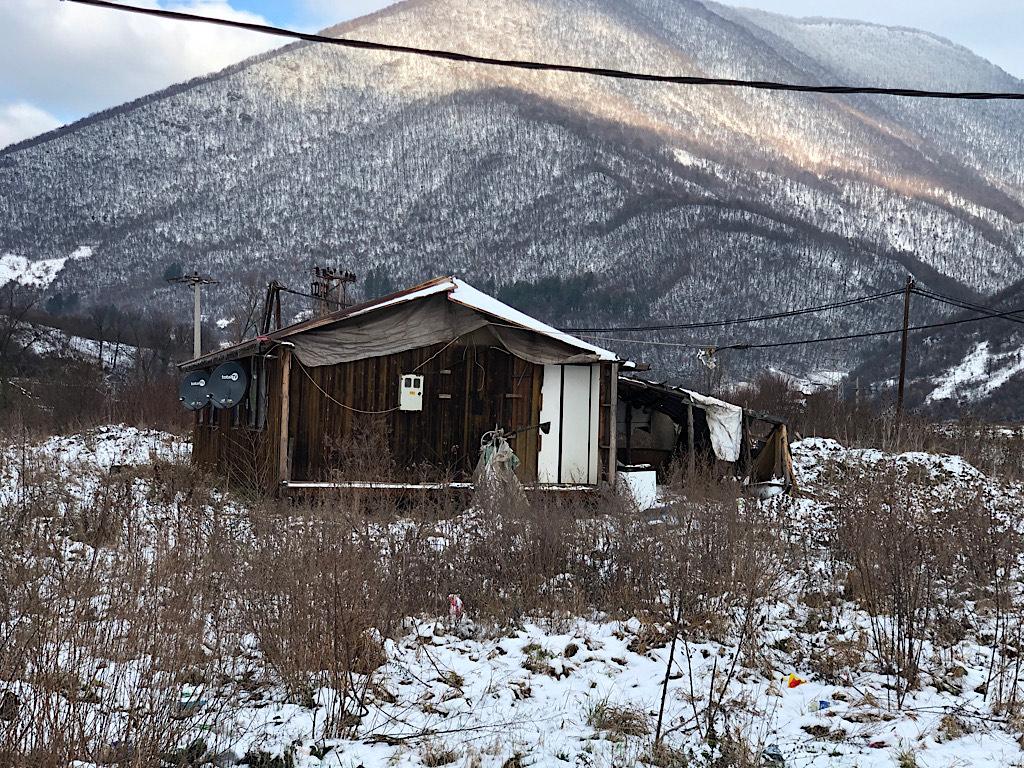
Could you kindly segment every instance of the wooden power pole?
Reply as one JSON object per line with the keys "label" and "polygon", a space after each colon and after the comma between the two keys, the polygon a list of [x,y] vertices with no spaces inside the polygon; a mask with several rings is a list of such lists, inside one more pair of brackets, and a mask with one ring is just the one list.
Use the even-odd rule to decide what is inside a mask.
{"label": "wooden power pole", "polygon": [[904,292],[904,305],[901,352],[897,398],[897,418],[901,417],[903,412],[904,404],[907,361],[909,333],[910,307],[911,295],[916,285],[912,276],[908,276]]}
{"label": "wooden power pole", "polygon": [[281,315],[281,303],[280,294],[283,287],[277,280],[269,282],[264,302],[259,330],[261,335],[266,335],[270,333],[272,320],[276,330],[280,330],[282,326]]}
{"label": "wooden power pole", "polygon": [[310,292],[315,302],[315,312],[321,316],[328,314],[333,311],[349,306],[347,291],[347,285],[356,282],[356,276],[352,273],[347,271],[337,272],[330,268],[313,267],[313,278],[310,284]]}
{"label": "wooden power pole", "polygon": [[201,334],[201,286],[206,285],[216,285],[217,281],[207,276],[201,276],[196,272],[191,275],[183,275],[179,277],[167,279],[171,283],[191,285],[194,291],[193,322],[194,337],[193,344],[193,357],[198,358],[202,355]]}

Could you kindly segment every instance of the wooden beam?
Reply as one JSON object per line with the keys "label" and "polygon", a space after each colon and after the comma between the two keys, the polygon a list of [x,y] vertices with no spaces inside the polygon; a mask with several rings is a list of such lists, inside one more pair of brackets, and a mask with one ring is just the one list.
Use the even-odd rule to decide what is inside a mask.
{"label": "wooden beam", "polygon": [[752,451],[750,425],[750,420],[745,413],[741,418],[741,433],[742,455],[743,465],[742,470],[748,473],[751,471],[752,463]]}
{"label": "wooden beam", "polygon": [[687,440],[688,462],[688,472],[690,481],[694,478],[696,471],[695,451],[694,408],[693,404],[688,404],[687,409]]}
{"label": "wooden beam", "polygon": [[609,432],[608,438],[607,467],[607,477],[609,485],[614,487],[616,482],[617,462],[617,412],[618,372],[619,364],[613,362],[610,367],[610,378],[608,404],[609,410],[608,428]]}
{"label": "wooden beam", "polygon": [[[476,486],[471,482],[433,483],[402,483],[359,481],[337,481],[329,482],[307,481],[286,481],[281,484],[282,488],[289,490],[322,490],[361,489],[379,491],[430,491],[453,490],[473,490]],[[551,484],[526,484],[521,488],[526,492],[532,493],[595,494],[601,490],[598,485]]]}
{"label": "wooden beam", "polygon": [[290,411],[290,377],[292,357],[292,350],[285,346],[281,358],[282,371],[281,388],[281,419],[279,436],[278,459],[278,478],[280,483],[284,483],[290,480],[289,463],[289,433]]}
{"label": "wooden beam", "polygon": [[799,488],[796,479],[795,470],[793,466],[789,443],[788,430],[787,425],[780,425],[783,456],[783,460],[786,472],[788,476],[787,478],[791,484],[790,495],[796,496],[799,492]]}

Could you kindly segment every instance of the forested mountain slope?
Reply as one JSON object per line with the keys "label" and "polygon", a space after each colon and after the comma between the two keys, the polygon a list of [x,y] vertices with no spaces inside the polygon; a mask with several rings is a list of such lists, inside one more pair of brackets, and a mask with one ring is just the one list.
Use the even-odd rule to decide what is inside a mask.
{"label": "forested mountain slope", "polygon": [[[302,44],[294,45],[0,151],[0,253],[49,260],[91,245],[91,259],[70,261],[46,292],[80,293],[83,300],[182,312],[187,303],[162,280],[168,268],[200,269],[222,280],[209,302],[210,321],[232,317],[232,286],[273,276],[302,290],[312,264],[333,263],[360,273],[370,293],[448,272],[517,299],[524,310],[566,326],[732,317],[801,306],[899,287],[909,269],[925,284],[976,299],[1004,288],[1023,274],[1024,156],[1019,141],[1020,105],[997,103],[912,102],[874,97],[837,97],[646,84],[558,74],[529,73]],[[833,20],[799,20],[690,0],[412,0],[330,30],[331,34],[510,57],[558,60],[640,70],[828,83],[886,83],[962,89],[1023,89],[1023,84],[961,47],[922,32]],[[886,301],[846,311],[721,332],[654,336],[661,342],[715,345],[889,327],[898,320],[898,302]],[[832,344],[722,357],[728,371],[745,376],[761,365],[849,369],[864,345]],[[609,342],[670,372],[696,371],[693,349]]]}

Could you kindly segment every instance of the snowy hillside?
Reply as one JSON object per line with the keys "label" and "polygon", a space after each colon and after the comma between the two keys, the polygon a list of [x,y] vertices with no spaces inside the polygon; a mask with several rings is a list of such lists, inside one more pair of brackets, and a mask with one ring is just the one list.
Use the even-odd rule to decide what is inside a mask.
{"label": "snowy hillside", "polygon": [[[802,497],[762,503],[726,496],[676,501],[648,520],[613,509],[566,518],[566,508],[412,512],[398,516],[353,497],[332,498],[327,506],[268,508],[213,492],[187,468],[188,445],[168,434],[117,426],[0,450],[1,623],[9,642],[0,658],[0,754],[45,756],[86,766],[161,758],[174,764],[276,766],[660,766],[1010,766],[1024,761],[1020,721],[1022,672],[1016,650],[1022,623],[1020,521],[1024,487],[986,476],[959,457],[846,449],[833,440],[809,439],[793,446]],[[670,614],[656,608],[673,595],[684,607],[675,644]],[[661,743],[653,744],[671,650]],[[445,594],[461,593],[465,615],[452,615]],[[958,534],[955,547],[941,545],[948,525]],[[898,567],[914,589],[887,580]],[[911,599],[887,612],[887,594]],[[879,553],[891,558],[882,574],[873,571]]]}
{"label": "snowy hillside", "polygon": [[0,286],[13,282],[29,287],[45,289],[49,287],[69,262],[89,259],[92,255],[92,249],[87,246],[80,246],[70,256],[51,259],[30,260],[25,257],[12,254],[6,254],[0,255]]}
{"label": "snowy hillside", "polygon": [[[945,416],[966,413],[992,421],[1014,423],[1024,418],[1024,315],[1024,282],[1019,281],[984,302],[991,310],[1007,316],[982,322],[970,322],[935,331],[913,334],[909,350],[908,379],[908,404],[913,408],[922,408]],[[867,386],[876,386],[893,377],[896,369],[892,350],[882,348],[868,352],[865,362],[850,375]],[[916,324],[927,321],[927,312],[934,309],[927,300],[914,297],[911,320]],[[953,317],[958,320],[981,316],[985,313],[961,311]]]}
{"label": "snowy hillside", "polygon": [[[686,321],[767,311],[896,287],[910,268],[924,284],[979,297],[1015,280],[1022,267],[1020,223],[1024,215],[1024,166],[1013,105],[904,105],[880,98],[849,99],[626,83],[553,74],[532,74],[301,45],[280,50],[0,151],[0,253],[37,262],[61,258],[85,242],[96,244],[90,258],[65,265],[47,291],[89,290],[84,299],[182,313],[181,297],[162,281],[168,268],[202,269],[224,281],[211,295],[211,318],[231,315],[230,284],[275,277],[301,289],[313,264],[334,262],[359,272],[370,294],[447,272],[531,297],[530,287],[561,280],[556,298],[521,307],[557,324],[659,320]],[[688,0],[527,0],[474,2],[415,0],[336,28],[331,33],[513,57],[554,59],[644,70],[817,82],[879,82],[897,72],[916,85],[1019,88],[1021,84],[968,51],[923,33],[845,22],[800,22]],[[661,339],[713,345],[819,332],[861,331],[891,323],[899,309],[883,303],[855,308],[839,317],[818,316],[766,326],[743,336]],[[772,363],[796,370],[848,370],[858,357],[857,344],[773,351]],[[627,352],[671,370],[693,370],[693,356],[673,348],[625,346]],[[745,352],[727,361],[740,375],[761,367],[768,358]],[[286,313],[307,308],[296,300]]]}

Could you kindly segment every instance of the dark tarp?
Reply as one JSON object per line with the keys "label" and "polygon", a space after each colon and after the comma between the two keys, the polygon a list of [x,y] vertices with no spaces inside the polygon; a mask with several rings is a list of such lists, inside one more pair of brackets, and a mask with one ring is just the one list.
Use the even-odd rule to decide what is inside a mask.
{"label": "dark tarp", "polygon": [[307,367],[327,366],[401,353],[410,350],[451,342],[485,328],[490,332],[496,343],[517,357],[535,364],[579,364],[599,362],[598,356],[533,331],[509,326],[484,314],[449,301],[446,295],[437,295],[342,319],[335,324],[289,336],[300,362]]}
{"label": "dark tarp", "polygon": [[788,444],[788,432],[786,426],[781,424],[775,426],[767,438],[764,445],[753,460],[749,475],[751,482],[770,482],[774,480],[784,480],[788,486],[795,489],[795,476]]}

